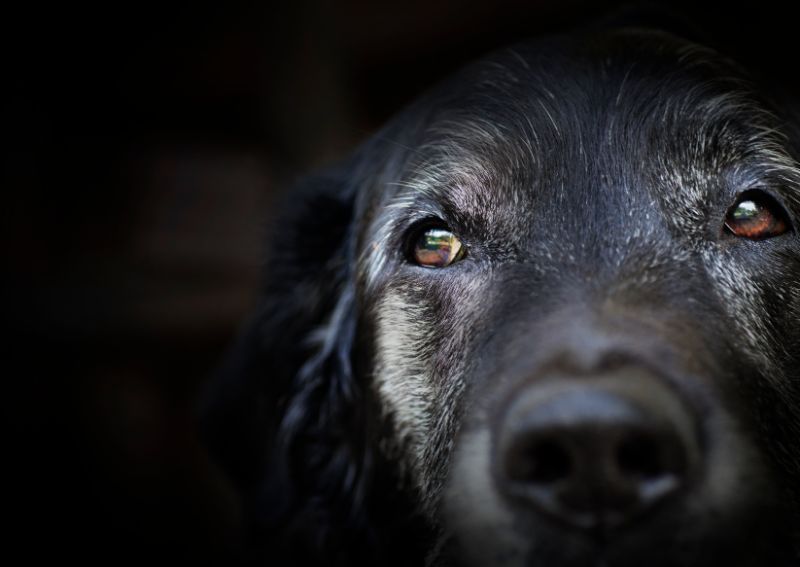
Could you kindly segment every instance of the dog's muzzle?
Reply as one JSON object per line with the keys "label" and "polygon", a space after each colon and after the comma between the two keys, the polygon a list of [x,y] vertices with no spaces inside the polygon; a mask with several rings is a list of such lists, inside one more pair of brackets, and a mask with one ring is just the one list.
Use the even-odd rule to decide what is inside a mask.
{"label": "dog's muzzle", "polygon": [[563,371],[551,371],[514,389],[497,413],[493,428],[494,445],[493,474],[499,492],[507,496],[513,507],[525,514],[532,513],[575,529],[605,532],[632,522],[688,489],[703,465],[696,415],[671,387],[647,368],[631,362],[598,372],[577,374]]}

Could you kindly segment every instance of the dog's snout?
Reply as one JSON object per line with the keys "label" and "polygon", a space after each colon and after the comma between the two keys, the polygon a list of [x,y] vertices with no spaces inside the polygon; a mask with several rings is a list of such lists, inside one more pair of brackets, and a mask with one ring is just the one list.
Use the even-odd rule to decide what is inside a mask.
{"label": "dog's snout", "polygon": [[528,386],[516,394],[499,421],[497,436],[497,477],[501,489],[519,505],[580,528],[612,528],[623,524],[681,491],[690,483],[699,462],[699,451],[694,420],[677,396],[650,376],[641,376],[634,371],[635,376],[617,376],[594,380],[561,379]]}

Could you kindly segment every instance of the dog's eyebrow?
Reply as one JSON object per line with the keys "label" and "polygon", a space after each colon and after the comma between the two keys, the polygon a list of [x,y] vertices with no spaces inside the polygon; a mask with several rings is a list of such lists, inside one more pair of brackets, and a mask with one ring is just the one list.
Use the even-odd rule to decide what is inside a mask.
{"label": "dog's eyebrow", "polygon": [[[532,177],[537,168],[541,152],[539,146],[541,134],[532,126],[530,113],[520,109],[493,120],[473,115],[464,118],[440,121],[430,129],[431,139],[415,150],[416,161],[411,163],[406,176],[390,184],[395,190],[386,205],[390,209],[434,209],[480,223],[495,223],[501,220],[496,217],[499,208],[519,199],[520,195],[511,193],[520,188],[520,176]],[[551,117],[552,129],[558,130]]]}
{"label": "dog's eyebrow", "polygon": [[393,212],[404,211],[404,215],[391,214],[392,219],[401,222],[421,216],[438,216],[448,221],[464,226],[477,226],[499,222],[496,218],[499,205],[498,185],[500,181],[497,174],[474,159],[464,160],[454,163],[444,163],[416,170],[410,178],[392,183],[398,190],[386,204],[386,209]]}

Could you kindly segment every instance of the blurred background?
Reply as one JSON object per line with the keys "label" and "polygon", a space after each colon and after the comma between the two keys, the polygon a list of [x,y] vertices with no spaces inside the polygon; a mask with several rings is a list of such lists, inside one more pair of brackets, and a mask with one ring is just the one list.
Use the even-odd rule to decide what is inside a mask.
{"label": "blurred background", "polygon": [[[6,437],[3,510],[11,525],[2,537],[30,561],[58,557],[121,562],[159,558],[198,563],[224,562],[238,539],[237,502],[222,474],[209,461],[193,430],[196,398],[255,300],[266,229],[272,221],[273,205],[295,177],[340,158],[425,88],[480,54],[524,38],[573,29],[611,12],[622,2],[578,0],[448,0],[334,1],[177,3],[124,1],[99,5],[63,3],[58,7],[27,3],[5,8],[2,23],[2,129],[7,141],[3,156],[3,302],[5,328],[2,402]],[[771,0],[747,5],[666,1],[651,3],[688,15],[711,43],[748,65],[769,81],[798,94],[796,26],[787,11]]]}

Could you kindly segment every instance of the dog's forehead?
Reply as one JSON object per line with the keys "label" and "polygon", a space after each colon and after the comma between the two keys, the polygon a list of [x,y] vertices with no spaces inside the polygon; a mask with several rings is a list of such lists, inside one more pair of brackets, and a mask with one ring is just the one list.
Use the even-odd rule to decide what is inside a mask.
{"label": "dog's forehead", "polygon": [[626,31],[518,45],[476,63],[416,105],[389,130],[393,151],[404,152],[369,198],[369,225],[362,228],[362,267],[371,283],[410,227],[422,219],[439,218],[474,244],[494,246],[498,257],[528,250],[549,238],[571,258],[570,246],[594,242],[622,253],[633,243],[665,244],[663,239],[677,237],[697,244],[708,233],[711,207],[729,207],[736,194],[758,186],[800,187],[800,171],[788,151],[777,121],[739,69],[717,53],[671,36],[654,32]]}
{"label": "dog's forehead", "polygon": [[408,172],[412,182],[406,186],[406,194],[429,184],[457,202],[462,195],[457,189],[473,181],[519,187],[525,182],[539,182],[540,190],[555,184],[605,176],[639,178],[667,170],[716,174],[765,148],[773,132],[771,116],[759,103],[731,65],[713,53],[682,42],[651,38],[646,42],[612,36],[604,42],[570,43],[521,46],[482,62],[466,72],[429,123]]}
{"label": "dog's forehead", "polygon": [[500,212],[509,205],[517,208],[556,199],[593,206],[597,198],[651,207],[658,201],[683,201],[688,208],[702,206],[722,182],[745,185],[760,171],[795,166],[786,154],[774,118],[763,106],[735,66],[714,52],[664,34],[629,31],[520,45],[481,61],[444,86],[430,104],[436,108],[416,138],[407,142],[413,150],[399,178],[388,184],[383,198],[390,211],[403,209],[436,216],[442,207],[446,213],[496,226],[507,217]]}

